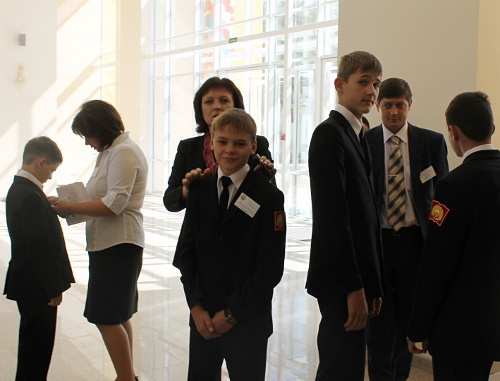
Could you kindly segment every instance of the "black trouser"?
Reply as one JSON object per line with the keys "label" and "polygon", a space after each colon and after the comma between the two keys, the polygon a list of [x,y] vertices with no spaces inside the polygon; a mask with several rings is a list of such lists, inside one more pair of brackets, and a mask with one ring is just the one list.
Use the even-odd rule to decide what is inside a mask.
{"label": "black trouser", "polygon": [[453,360],[438,358],[440,357],[433,356],[433,371],[434,381],[488,381],[491,368],[493,364],[493,361],[481,361],[477,362],[460,359]]}
{"label": "black trouser", "polygon": [[21,318],[19,330],[18,359],[16,381],[45,381],[47,376],[52,354],[54,343],[56,325],[57,307],[47,305],[48,301],[43,303],[27,303],[18,301],[17,303]]}
{"label": "black trouser", "polygon": [[346,332],[344,325],[348,318],[347,295],[343,296],[337,296],[332,300],[318,300],[318,302],[322,316],[319,328],[317,340],[319,355],[319,365],[316,377],[316,380],[322,380],[327,381],[336,380],[363,381],[364,377],[366,341],[365,329],[350,332]]}
{"label": "black trouser", "polygon": [[195,327],[191,327],[190,335],[188,380],[192,381],[207,380],[205,381],[220,380],[221,368],[224,359],[225,359],[229,375],[231,381],[264,381],[265,377],[268,337],[256,335],[254,331],[245,333],[240,332],[238,325],[237,325],[220,338],[205,340],[197,331]]}
{"label": "black trouser", "polygon": [[413,226],[407,228],[403,228],[396,232],[391,229],[382,229],[382,239],[384,255],[384,269],[386,292],[384,296],[380,316],[368,320],[367,332],[368,362],[370,381],[403,381],[408,379],[411,368],[412,354],[408,351],[406,337],[415,288],[415,284],[423,245],[423,239],[420,227]]}

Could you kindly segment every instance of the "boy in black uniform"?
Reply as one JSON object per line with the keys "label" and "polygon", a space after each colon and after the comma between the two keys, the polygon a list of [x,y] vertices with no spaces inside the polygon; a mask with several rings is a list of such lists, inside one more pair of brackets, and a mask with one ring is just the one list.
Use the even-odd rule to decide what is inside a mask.
{"label": "boy in black uniform", "polygon": [[[434,381],[488,381],[492,362],[500,360],[500,236],[497,229],[500,224],[500,152],[491,145],[491,137],[495,129],[491,107],[487,95],[478,91],[457,95],[447,108],[446,115],[450,144],[457,156],[465,158],[462,164],[438,181],[430,215],[431,221],[421,261],[408,335],[408,348],[413,353],[423,353],[428,349],[433,358]],[[422,350],[416,347],[414,342],[423,342]]]}
{"label": "boy in black uniform", "polygon": [[30,140],[25,147],[22,167],[17,173],[6,198],[6,213],[8,230],[11,240],[11,258],[7,274],[4,293],[8,299],[16,300],[21,318],[19,332],[18,359],[16,381],[29,381],[46,380],[53,349],[56,325],[57,307],[62,302],[62,293],[68,289],[74,280],[59,220],[42,189],[45,182],[52,178],[52,174],[62,162],[62,156],[57,144],[47,137],[39,137]]}
{"label": "boy in black uniform", "polygon": [[231,380],[265,380],[267,341],[273,330],[271,305],[274,287],[280,282],[283,273],[285,248],[285,230],[284,195],[277,188],[251,171],[247,163],[249,156],[254,154],[256,149],[256,125],[250,115],[240,109],[229,109],[218,116],[212,124],[212,148],[219,166],[218,173],[203,178],[191,184],[185,218],[176,252],[182,275],[181,279],[191,313],[191,326],[188,380],[212,380],[220,374],[221,364],[225,358]]}

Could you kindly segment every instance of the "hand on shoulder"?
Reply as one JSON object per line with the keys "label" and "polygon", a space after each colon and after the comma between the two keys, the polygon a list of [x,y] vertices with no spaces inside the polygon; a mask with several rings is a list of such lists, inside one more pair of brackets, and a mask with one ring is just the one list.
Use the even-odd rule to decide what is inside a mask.
{"label": "hand on shoulder", "polygon": [[182,197],[184,201],[188,199],[187,198],[189,193],[189,188],[191,183],[197,180],[205,177],[209,175],[210,174],[210,170],[211,169],[207,168],[204,170],[199,169],[201,168],[196,168],[186,173],[186,174],[182,182],[183,187],[182,188]]}

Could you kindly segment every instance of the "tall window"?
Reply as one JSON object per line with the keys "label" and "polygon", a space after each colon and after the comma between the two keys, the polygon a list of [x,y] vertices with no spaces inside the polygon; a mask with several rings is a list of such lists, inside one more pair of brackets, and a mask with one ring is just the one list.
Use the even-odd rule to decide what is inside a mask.
{"label": "tall window", "polygon": [[285,194],[288,214],[297,218],[311,219],[308,167],[308,146],[314,127],[326,117],[334,102],[333,82],[336,72],[338,22],[338,0],[181,0],[155,0],[151,14],[152,24],[152,49],[147,57],[150,69],[151,125],[153,136],[153,190],[160,193],[165,189],[179,140],[196,135],[192,103],[195,92],[207,78],[215,75],[228,77],[236,83],[244,96],[245,108],[256,120],[259,134],[267,137],[278,172],[277,183]]}

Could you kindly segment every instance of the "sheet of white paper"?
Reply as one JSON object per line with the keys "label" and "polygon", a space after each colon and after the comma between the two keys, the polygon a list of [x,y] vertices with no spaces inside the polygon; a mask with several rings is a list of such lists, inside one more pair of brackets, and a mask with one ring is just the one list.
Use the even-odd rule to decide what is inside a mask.
{"label": "sheet of white paper", "polygon": [[[61,186],[56,188],[59,198],[65,198],[70,202],[75,203],[91,201],[91,199],[84,184],[81,182],[76,182],[71,184]],[[72,225],[90,220],[95,217],[80,215],[75,215],[67,218],[66,219],[68,225]]]}

